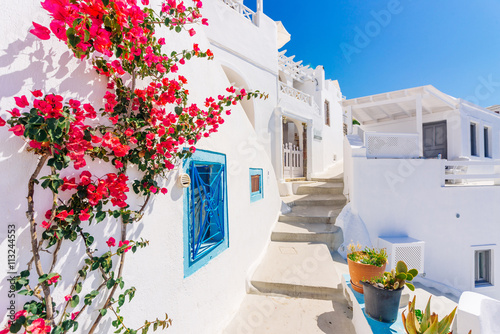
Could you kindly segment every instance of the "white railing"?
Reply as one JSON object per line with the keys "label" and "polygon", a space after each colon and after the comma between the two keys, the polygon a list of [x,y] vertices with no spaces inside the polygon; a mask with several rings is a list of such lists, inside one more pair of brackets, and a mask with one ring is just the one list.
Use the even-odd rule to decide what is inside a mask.
{"label": "white railing", "polygon": [[284,94],[294,98],[302,102],[306,103],[313,108],[314,112],[318,115],[322,114],[321,113],[320,108],[314,100],[312,96],[307,94],[288,85],[282,82],[279,82],[280,90],[280,92]]}
{"label": "white railing", "polygon": [[303,152],[300,148],[296,146],[291,143],[285,143],[283,146],[283,156],[284,178],[290,178],[303,177]]}
{"label": "white railing", "polygon": [[398,133],[365,132],[364,135],[365,136],[364,141],[366,148],[366,154],[367,158],[418,158],[420,154],[419,151],[419,138],[418,134]]}
{"label": "white railing", "polygon": [[443,160],[442,177],[442,186],[455,185],[500,185],[500,160],[486,161],[451,161]]}
{"label": "white railing", "polygon": [[249,8],[245,6],[242,2],[239,2],[235,0],[222,0],[224,3],[233,9],[252,22],[255,23],[255,21],[256,13]]}
{"label": "white railing", "polygon": [[278,61],[279,69],[283,72],[289,75],[294,79],[302,82],[306,79],[313,80],[313,75],[307,71],[309,69],[309,65],[305,66],[301,65],[302,61],[297,61],[297,62],[293,60],[295,56],[286,57],[285,54],[288,50],[283,50],[278,55]]}
{"label": "white railing", "polygon": [[317,115],[321,115],[320,107],[317,104],[314,100],[315,99],[311,99],[312,101],[313,106],[314,110]]}

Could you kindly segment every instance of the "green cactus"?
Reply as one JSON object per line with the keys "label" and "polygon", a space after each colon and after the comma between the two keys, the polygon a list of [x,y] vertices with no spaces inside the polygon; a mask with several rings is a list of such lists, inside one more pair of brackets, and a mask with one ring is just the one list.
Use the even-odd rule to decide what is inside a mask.
{"label": "green cactus", "polygon": [[378,278],[373,279],[369,282],[373,285],[384,289],[391,290],[395,290],[405,285],[412,291],[416,290],[415,289],[414,285],[410,283],[417,274],[418,276],[418,272],[416,269],[412,269],[408,270],[407,265],[403,261],[399,261],[396,266],[396,268],[391,270],[391,272],[384,272],[383,276]]}
{"label": "green cactus", "polygon": [[[455,308],[450,314],[446,316],[440,321],[438,321],[438,315],[430,312],[430,302],[431,298],[430,296],[427,305],[420,321],[419,320],[416,314],[415,305],[415,296],[408,306],[408,314],[407,318],[405,315],[406,309],[402,314],[402,318],[405,329],[408,334],[448,334],[457,308]],[[469,334],[471,334],[470,330]]]}

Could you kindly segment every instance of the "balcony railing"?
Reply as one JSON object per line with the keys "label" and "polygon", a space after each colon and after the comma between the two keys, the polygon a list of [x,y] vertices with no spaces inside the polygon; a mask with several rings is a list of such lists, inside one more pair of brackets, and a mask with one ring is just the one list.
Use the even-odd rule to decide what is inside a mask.
{"label": "balcony railing", "polygon": [[239,13],[244,17],[249,20],[255,24],[256,13],[242,3],[234,0],[222,0],[225,4]]}
{"label": "balcony railing", "polygon": [[282,82],[279,82],[280,90],[280,92],[284,94],[294,98],[302,102],[306,103],[313,108],[315,113],[319,115],[320,113],[320,109],[318,105],[317,105],[312,96],[294,88]]}
{"label": "balcony railing", "polygon": [[418,134],[398,133],[365,132],[364,135],[365,136],[364,141],[366,148],[366,154],[367,158],[419,158],[419,138]]}

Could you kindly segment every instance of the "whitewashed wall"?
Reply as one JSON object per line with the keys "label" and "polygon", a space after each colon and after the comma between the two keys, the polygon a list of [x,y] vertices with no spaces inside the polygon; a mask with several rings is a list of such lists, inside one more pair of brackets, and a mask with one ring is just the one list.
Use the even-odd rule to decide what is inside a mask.
{"label": "whitewashed wall", "polygon": [[[183,192],[174,185],[177,176],[175,172],[166,184],[170,191],[166,196],[160,196],[149,206],[142,222],[129,231],[130,238],[143,237],[150,241],[150,246],[129,257],[125,269],[126,283],[137,287],[137,293],[133,303],[122,310],[131,327],[140,326],[145,319],[161,318],[166,312],[173,320],[173,327],[167,331],[174,333],[218,333],[233,316],[245,294],[245,282],[250,270],[258,261],[268,243],[270,232],[279,211],[279,200],[275,174],[264,146],[250,141],[257,136],[241,107],[236,106],[217,135],[199,142],[198,148],[225,153],[228,161],[229,229],[230,247],[189,278],[184,278],[183,257],[184,238],[183,233]],[[55,40],[41,42],[28,33],[32,20],[47,26],[50,20],[37,1],[23,0],[4,4],[0,17],[0,30],[4,36],[0,42],[0,116],[5,118],[7,110],[14,106],[13,96],[25,94],[36,88],[59,93],[68,98],[76,98],[99,105],[106,86],[89,68],[71,58],[65,46]],[[36,162],[33,157],[23,151],[23,143],[2,127],[0,131],[0,163],[2,198],[0,208],[4,214],[4,224],[0,232],[1,254],[6,254],[6,223],[16,222],[18,231],[18,245],[22,253],[19,262],[23,268],[29,257],[29,239],[25,215],[26,207],[26,183]],[[196,60],[188,63],[190,67],[182,68],[182,73],[190,80],[189,87],[193,101],[201,104],[205,97],[226,94],[225,89],[229,83],[218,61]],[[264,169],[264,199],[250,204],[249,187],[249,167],[260,167]],[[81,264],[84,257],[81,246],[61,250],[61,260]],[[175,35],[172,44],[189,46],[195,41],[203,48],[212,48],[201,28],[195,38],[184,41]],[[0,315],[2,319],[9,301],[7,297],[8,289],[3,266],[0,290]],[[56,268],[66,280],[74,275],[70,267],[62,265]],[[56,297],[62,299],[70,287],[61,283],[57,288]],[[105,230],[107,237],[111,233],[116,238],[119,232],[117,224],[112,223]],[[98,333],[110,333],[111,320],[105,320],[99,328]],[[265,90],[269,89],[265,82],[254,80],[251,88]],[[50,198],[37,199],[38,209],[47,208]],[[205,1],[204,5],[208,11],[215,2]],[[96,242],[102,246],[105,239],[97,237]],[[83,333],[87,324],[81,323],[79,331]],[[18,297],[17,302],[18,310],[23,304]],[[105,174],[106,168],[97,166]],[[90,289],[94,282],[83,288]]]}
{"label": "whitewashed wall", "polygon": [[[346,140],[345,172],[349,179],[347,183],[353,213],[358,215],[364,222],[369,232],[372,243],[377,246],[379,236],[406,236],[425,241],[425,271],[427,283],[438,282],[451,287],[450,292],[475,291],[496,298],[500,298],[500,260],[498,256],[500,240],[500,228],[498,221],[500,210],[498,203],[500,196],[500,186],[458,187],[441,187],[442,174],[444,170],[441,160],[366,159],[355,145],[355,141],[351,137],[351,147]],[[480,245],[492,245],[493,253],[493,273],[494,287],[474,288],[474,250]],[[356,157],[349,158],[346,153],[350,153]]]}

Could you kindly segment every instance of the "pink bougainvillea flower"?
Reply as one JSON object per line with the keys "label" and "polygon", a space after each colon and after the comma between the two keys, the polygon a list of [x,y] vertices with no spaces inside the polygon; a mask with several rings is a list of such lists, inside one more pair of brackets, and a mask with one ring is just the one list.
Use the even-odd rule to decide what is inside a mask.
{"label": "pink bougainvillea flower", "polygon": [[14,321],[15,320],[19,319],[22,316],[26,317],[27,315],[27,311],[25,310],[21,310],[17,312],[16,313],[14,317]]}
{"label": "pink bougainvillea flower", "polygon": [[68,301],[72,299],[72,296],[71,295],[67,295],[64,297],[66,302],[67,301]]}
{"label": "pink bougainvillea flower", "polygon": [[46,221],[43,221],[41,225],[43,228],[48,229],[51,225],[52,224]]}
{"label": "pink bougainvillea flower", "polygon": [[204,18],[202,20],[202,25],[204,25],[208,26],[208,19]]}
{"label": "pink bougainvillea flower", "polygon": [[157,192],[157,188],[153,186],[152,186],[149,188],[150,192],[155,193]]}
{"label": "pink bougainvillea flower", "polygon": [[196,6],[198,8],[202,8],[202,1],[197,1]]}
{"label": "pink bougainvillea flower", "polygon": [[60,275],[57,275],[57,274],[51,278],[47,279],[47,281],[46,281],[48,285],[51,285],[57,283],[57,282],[60,278]]}
{"label": "pink bougainvillea flower", "polygon": [[6,328],[0,331],[0,334],[8,334],[12,333],[10,331],[10,327],[6,327]]}
{"label": "pink bougainvillea flower", "polygon": [[192,28],[188,31],[190,36],[194,36],[196,33],[196,31]]}
{"label": "pink bougainvillea flower", "polygon": [[115,160],[114,164],[117,169],[118,167],[118,169],[123,167],[123,163],[121,161],[117,160]]}
{"label": "pink bougainvillea flower", "polygon": [[11,131],[17,136],[22,136],[24,133],[25,129],[24,125],[20,124],[17,124],[9,129],[9,131]]}
{"label": "pink bougainvillea flower", "polygon": [[35,90],[31,91],[31,92],[34,97],[41,97],[43,96],[43,92],[42,94],[41,90]]}
{"label": "pink bougainvillea flower", "polygon": [[[129,245],[129,241],[127,240],[123,241],[125,242],[120,241],[118,245],[119,248],[125,245]],[[128,252],[128,251],[131,247],[130,245],[128,248],[127,246],[124,250],[124,252]]]}
{"label": "pink bougainvillea flower", "polygon": [[144,5],[149,5],[149,0],[141,0],[141,3]]}
{"label": "pink bougainvillea flower", "polygon": [[75,312],[71,314],[71,320],[75,320],[79,313],[80,312]]}
{"label": "pink bougainvillea flower", "polygon": [[[112,247],[116,245],[116,240],[112,237],[110,237],[106,242],[108,246],[108,247]],[[121,244],[121,241],[120,242]]]}
{"label": "pink bougainvillea flower", "polygon": [[34,334],[45,334],[50,333],[51,329],[51,326],[46,325],[45,320],[41,318],[38,318],[31,323],[31,325],[27,326],[26,329],[29,333]]}
{"label": "pink bougainvillea flower", "polygon": [[165,45],[165,38],[161,38],[158,40],[158,44],[163,45]]}
{"label": "pink bougainvillea flower", "polygon": [[16,105],[21,108],[23,108],[27,106],[29,106],[29,104],[25,95],[24,95],[20,97],[14,97],[15,101],[16,101]]}
{"label": "pink bougainvillea flower", "polygon": [[6,121],[4,119],[0,117],[0,126],[5,126],[6,125]]}
{"label": "pink bougainvillea flower", "polygon": [[80,222],[81,221],[86,221],[90,218],[90,214],[88,212],[89,209],[88,208],[86,209],[81,211],[79,215]]}
{"label": "pink bougainvillea flower", "polygon": [[163,194],[167,194],[168,193],[168,189],[166,188],[161,188],[161,193]]}
{"label": "pink bougainvillea flower", "polygon": [[35,28],[30,30],[30,34],[31,33],[39,38],[43,40],[47,40],[50,39],[50,30],[47,28],[41,25],[34,22],[32,22]]}
{"label": "pink bougainvillea flower", "polygon": [[156,66],[156,70],[161,73],[165,73],[166,71],[165,67],[161,64],[157,64]]}
{"label": "pink bougainvillea flower", "polygon": [[65,23],[61,21],[57,20],[52,20],[49,26],[52,31],[56,36],[59,39],[65,41],[67,40],[67,37]]}
{"label": "pink bougainvillea flower", "polygon": [[7,112],[9,112],[12,116],[13,117],[19,117],[21,116],[20,112],[18,108],[13,108],[13,109],[9,111],[8,109]]}

